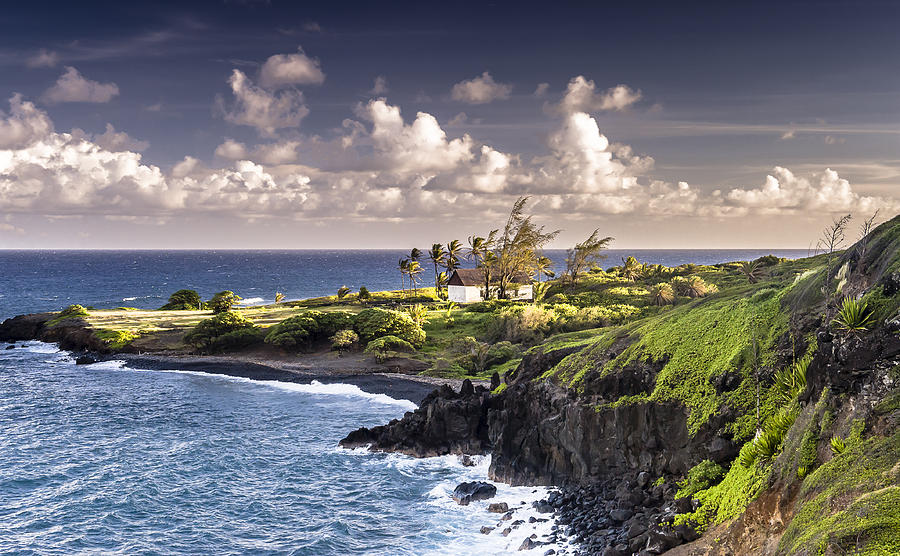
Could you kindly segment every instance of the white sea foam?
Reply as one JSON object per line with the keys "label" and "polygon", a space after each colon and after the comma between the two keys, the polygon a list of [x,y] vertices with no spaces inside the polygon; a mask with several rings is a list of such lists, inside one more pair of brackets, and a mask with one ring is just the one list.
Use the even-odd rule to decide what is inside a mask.
{"label": "white sea foam", "polygon": [[241,305],[246,305],[259,304],[265,302],[264,298],[258,297],[253,297],[251,298],[246,298],[241,301]]}
{"label": "white sea foam", "polygon": [[126,297],[121,300],[123,301],[132,301],[138,299],[138,297]]}
{"label": "white sea foam", "polygon": [[127,367],[125,361],[119,360],[109,360],[88,365],[90,369],[113,370],[123,370],[145,372],[160,372],[190,375],[231,382],[249,384],[287,391],[304,393],[314,395],[333,395],[363,398],[376,403],[399,406],[411,410],[416,409],[418,405],[408,400],[396,399],[384,394],[376,394],[365,392],[355,385],[340,383],[334,383],[324,384],[315,380],[307,384],[268,380],[255,380],[247,378],[199,371],[173,370],[169,369],[155,370],[140,369]]}

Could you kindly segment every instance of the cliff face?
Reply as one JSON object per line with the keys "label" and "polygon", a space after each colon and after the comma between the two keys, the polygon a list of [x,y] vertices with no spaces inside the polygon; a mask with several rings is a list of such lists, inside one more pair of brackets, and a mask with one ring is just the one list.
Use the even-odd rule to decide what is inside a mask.
{"label": "cliff face", "polygon": [[[832,260],[821,256],[800,265],[778,264],[760,284],[738,285],[717,296],[663,312],[621,329],[599,332],[596,341],[570,347],[540,346],[530,352],[497,392],[438,393],[403,418],[388,425],[354,432],[341,444],[414,454],[491,453],[491,478],[514,484],[568,485],[579,489],[570,499],[583,500],[612,478],[634,485],[637,476],[659,478],[663,491],[654,493],[656,509],[639,506],[643,491],[636,487],[625,499],[593,498],[577,506],[586,512],[619,510],[640,512],[641,520],[626,522],[628,532],[610,521],[570,530],[591,553],[609,549],[624,554],[655,546],[649,553],[660,553],[686,541],[677,554],[805,554],[814,549],[900,552],[900,451],[898,386],[900,377],[900,217],[875,229],[864,250],[858,244]],[[843,288],[834,296],[862,300],[873,317],[865,329],[840,332],[831,321],[839,312],[836,301],[827,305],[823,290]],[[780,385],[782,369],[793,369],[804,356],[810,361],[796,393],[786,397]],[[746,465],[740,462],[758,430],[774,438],[775,446]],[[721,469],[692,490],[698,469]],[[649,537],[630,535],[663,522],[670,524]],[[680,501],[675,513],[675,483],[678,479]],[[697,541],[693,530],[710,532]],[[778,422],[787,427],[774,437]]]}
{"label": "cliff face", "polygon": [[73,351],[91,351],[99,353],[109,352],[109,347],[97,338],[92,331],[83,320],[78,318],[66,319],[54,323],[55,313],[40,313],[38,314],[20,315],[0,322],[0,341],[10,341],[39,340],[52,343],[57,343],[61,349]]}

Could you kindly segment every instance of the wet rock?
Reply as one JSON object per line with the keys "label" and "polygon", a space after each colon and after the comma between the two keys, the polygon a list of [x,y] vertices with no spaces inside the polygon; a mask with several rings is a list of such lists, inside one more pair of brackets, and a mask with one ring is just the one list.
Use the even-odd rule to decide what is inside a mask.
{"label": "wet rock", "polygon": [[454,490],[452,497],[459,505],[468,505],[471,501],[485,500],[495,496],[497,491],[496,486],[489,483],[477,481],[465,482],[458,485]]}
{"label": "wet rock", "polygon": [[76,357],[75,362],[76,365],[88,365],[93,364],[98,362],[97,358],[89,354],[83,354]]}
{"label": "wet rock", "polygon": [[8,350],[15,349],[16,346],[13,344],[6,346],[6,348],[4,349]]}
{"label": "wet rock", "polygon": [[506,537],[512,532],[513,528],[511,527],[507,527],[500,533],[505,537]]}
{"label": "wet rock", "polygon": [[649,483],[651,477],[649,473],[645,471],[643,471],[638,474],[637,481],[637,486],[642,489],[646,487]]}
{"label": "wet rock", "polygon": [[476,464],[474,460],[471,456],[467,455],[464,455],[460,456],[460,464],[466,467],[474,467]]}
{"label": "wet rock", "polygon": [[505,502],[501,502],[499,503],[493,503],[489,504],[488,509],[487,507],[488,512],[495,513],[505,513],[509,511],[509,505]]}
{"label": "wet rock", "polygon": [[537,501],[531,505],[540,513],[553,513],[554,509],[552,505],[551,505],[545,501]]}
{"label": "wet rock", "polygon": [[647,550],[653,553],[660,554],[681,544],[682,540],[680,535],[673,529],[669,527],[656,524],[651,524],[648,530],[649,538],[649,542]]}
{"label": "wet rock", "polygon": [[500,385],[501,384],[501,380],[499,375],[496,371],[492,374],[491,379],[491,383],[490,388],[492,391],[497,389]]}
{"label": "wet rock", "polygon": [[518,549],[520,551],[526,550],[530,550],[537,547],[543,544],[530,537],[525,539]]}
{"label": "wet rock", "polygon": [[632,517],[633,513],[631,510],[623,509],[615,509],[610,512],[610,517],[614,520],[618,522],[623,522],[627,520]]}
{"label": "wet rock", "polygon": [[501,519],[501,521],[507,521],[511,520],[514,512],[514,510],[506,513]]}
{"label": "wet rock", "polygon": [[480,530],[481,534],[487,535],[488,534],[494,530],[494,527],[484,526],[482,526]]}

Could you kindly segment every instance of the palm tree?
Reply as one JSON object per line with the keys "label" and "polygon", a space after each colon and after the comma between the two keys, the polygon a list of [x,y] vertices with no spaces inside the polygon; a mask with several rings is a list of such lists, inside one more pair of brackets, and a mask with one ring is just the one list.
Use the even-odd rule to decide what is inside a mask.
{"label": "palm tree", "polygon": [[633,255],[623,259],[623,268],[622,272],[624,277],[630,281],[634,282],[643,275],[643,266]]}
{"label": "palm tree", "polygon": [[[467,250],[467,257],[473,261],[478,267],[483,259],[486,253],[491,247],[486,238],[479,236],[470,236],[468,239],[469,247]],[[490,235],[493,237],[497,231],[492,231]]]}
{"label": "palm tree", "polygon": [[460,258],[462,256],[463,248],[461,242],[458,240],[453,240],[447,244],[446,251],[446,260],[444,265],[447,270],[448,274],[452,274],[459,266]]}
{"label": "palm tree", "polygon": [[600,253],[612,242],[614,238],[610,237],[601,238],[599,234],[599,228],[594,230],[590,236],[583,242],[577,244],[571,249],[567,249],[566,266],[566,271],[571,281],[573,286],[577,284],[578,277],[606,257]]}
{"label": "palm tree", "polygon": [[417,295],[417,285],[419,280],[418,276],[423,270],[420,264],[417,260],[409,260],[407,270],[406,272],[409,277],[410,283],[414,290],[414,295],[418,296]]}
{"label": "palm tree", "polygon": [[541,256],[536,259],[534,267],[537,274],[538,274],[539,282],[543,282],[542,277],[552,278],[555,277],[555,273],[551,268],[553,263],[552,260],[545,256]]}
{"label": "palm tree", "polygon": [[498,263],[498,259],[492,250],[484,251],[479,267],[482,271],[484,282],[484,293],[483,298],[486,300],[492,298],[491,286],[494,270]]}
{"label": "palm tree", "polygon": [[406,288],[405,284],[404,277],[408,272],[409,264],[410,263],[409,259],[398,259],[398,267],[401,274],[401,291],[405,292]]}
{"label": "palm tree", "polygon": [[410,253],[409,259],[412,261],[419,261],[421,257],[421,251],[417,248],[413,248]]}
{"label": "palm tree", "polygon": [[436,293],[439,298],[442,296],[442,292],[439,277],[439,266],[444,266],[446,260],[447,254],[444,250],[443,245],[439,243],[434,243],[428,253],[429,260],[434,264],[435,288]]}

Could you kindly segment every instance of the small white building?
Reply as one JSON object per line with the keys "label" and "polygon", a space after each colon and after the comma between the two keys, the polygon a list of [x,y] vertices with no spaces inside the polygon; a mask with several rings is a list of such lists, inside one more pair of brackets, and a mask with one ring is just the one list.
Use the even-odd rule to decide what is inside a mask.
{"label": "small white building", "polygon": [[[479,302],[484,299],[484,278],[480,269],[456,269],[447,282],[449,300],[460,304]],[[517,286],[511,291],[507,292],[511,300],[529,301],[533,299],[532,279],[523,275],[517,278]],[[491,288],[494,298],[498,288],[496,281],[492,281]]]}

